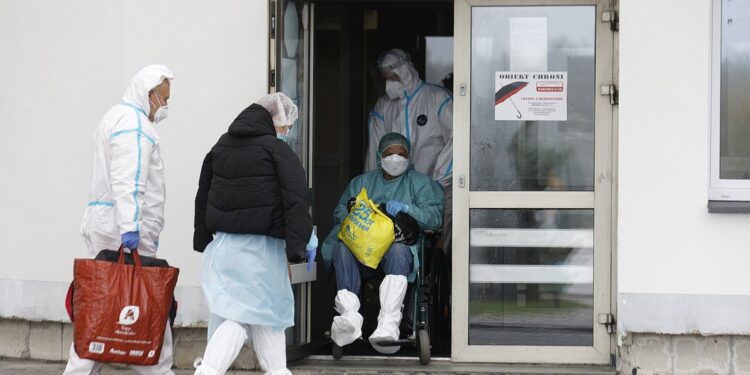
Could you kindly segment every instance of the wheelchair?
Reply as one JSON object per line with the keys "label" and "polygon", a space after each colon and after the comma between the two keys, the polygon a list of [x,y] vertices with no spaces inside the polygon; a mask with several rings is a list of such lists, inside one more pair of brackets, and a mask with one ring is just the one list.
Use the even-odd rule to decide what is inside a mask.
{"label": "wheelchair", "polygon": [[[416,276],[414,282],[410,283],[402,309],[403,315],[401,323],[402,338],[406,332],[406,337],[393,341],[382,341],[377,345],[384,346],[412,347],[417,349],[420,363],[426,365],[430,362],[432,351],[431,336],[440,338],[440,349],[445,350],[445,339],[450,333],[450,319],[449,314],[450,278],[444,274],[450,267],[446,267],[446,259],[442,254],[442,250],[436,247],[437,239],[441,236],[441,231],[420,231],[417,242],[417,254],[420,266],[416,271]],[[374,282],[382,281],[382,275],[365,280],[363,284],[363,295],[366,288],[377,291],[379,287],[373,286]],[[344,354],[344,348],[332,341],[332,354],[335,359],[341,359]],[[432,293],[439,290],[442,296]],[[434,256],[426,256],[429,251]],[[366,310],[363,302],[362,310]],[[359,341],[366,341],[362,337]]]}

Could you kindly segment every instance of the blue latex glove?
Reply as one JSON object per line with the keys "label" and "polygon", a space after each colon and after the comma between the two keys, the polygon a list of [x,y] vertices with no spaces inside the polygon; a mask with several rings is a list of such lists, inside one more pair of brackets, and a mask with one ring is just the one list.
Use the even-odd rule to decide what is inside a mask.
{"label": "blue latex glove", "polygon": [[402,212],[405,213],[409,213],[409,206],[399,201],[393,200],[386,202],[386,210],[390,215],[395,217],[397,214]]}
{"label": "blue latex glove", "polygon": [[309,241],[306,246],[307,260],[308,258],[307,265],[307,272],[311,272],[314,261],[316,256],[316,252],[318,245],[318,239],[316,235],[316,230],[313,230]]}
{"label": "blue latex glove", "polygon": [[139,232],[137,231],[131,231],[133,232],[128,232],[121,235],[122,242],[123,246],[127,248],[132,250],[137,249],[139,242]]}

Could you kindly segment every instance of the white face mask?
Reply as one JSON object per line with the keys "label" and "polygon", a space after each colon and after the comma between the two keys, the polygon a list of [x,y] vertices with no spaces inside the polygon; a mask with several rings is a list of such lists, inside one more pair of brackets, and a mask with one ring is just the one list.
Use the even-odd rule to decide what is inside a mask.
{"label": "white face mask", "polygon": [[392,81],[388,80],[390,81],[386,81],[386,93],[389,98],[393,100],[403,96],[404,94],[404,87],[402,83],[398,81]]}
{"label": "white face mask", "polygon": [[393,154],[381,160],[381,165],[384,171],[390,175],[396,177],[402,175],[406,170],[409,164],[409,159],[401,156],[397,154]]}
{"label": "white face mask", "polygon": [[[160,105],[154,114],[154,123],[158,123],[168,117],[168,105],[161,105],[161,101],[157,93],[155,92],[154,92],[157,99],[159,105]],[[156,106],[156,104],[153,105]]]}

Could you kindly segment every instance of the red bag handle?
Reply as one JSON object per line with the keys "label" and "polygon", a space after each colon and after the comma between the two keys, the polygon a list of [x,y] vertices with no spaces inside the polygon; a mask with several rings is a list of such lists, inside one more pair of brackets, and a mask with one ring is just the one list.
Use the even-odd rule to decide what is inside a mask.
{"label": "red bag handle", "polygon": [[[142,265],[140,257],[138,252],[137,249],[133,249],[132,248],[131,253],[133,255],[134,261],[136,267],[141,267]],[[125,262],[125,258],[124,247],[122,244],[119,249],[119,253],[118,264],[124,264]]]}

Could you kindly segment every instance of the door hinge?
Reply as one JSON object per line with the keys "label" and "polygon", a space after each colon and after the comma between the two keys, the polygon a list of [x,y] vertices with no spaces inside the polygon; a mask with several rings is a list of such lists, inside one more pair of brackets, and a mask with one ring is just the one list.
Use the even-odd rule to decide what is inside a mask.
{"label": "door hinge", "polygon": [[270,19],[270,28],[269,32],[271,40],[276,38],[276,1],[270,1],[269,5]]}
{"label": "door hinge", "polygon": [[618,95],[619,93],[616,85],[612,84],[608,85],[604,85],[600,86],[600,94],[604,96],[609,96],[611,105],[618,105],[619,103],[619,97]]}
{"label": "door hinge", "polygon": [[619,16],[617,12],[613,10],[611,11],[606,11],[602,12],[601,21],[605,22],[610,24],[610,29],[613,31],[618,31],[619,29]]}
{"label": "door hinge", "polygon": [[598,314],[598,323],[601,324],[605,325],[607,330],[608,334],[614,334],[616,331],[616,321],[614,315],[609,313],[602,313]]}
{"label": "door hinge", "polygon": [[271,69],[269,72],[269,86],[271,87],[275,87],[276,85],[276,73],[275,69]]}

